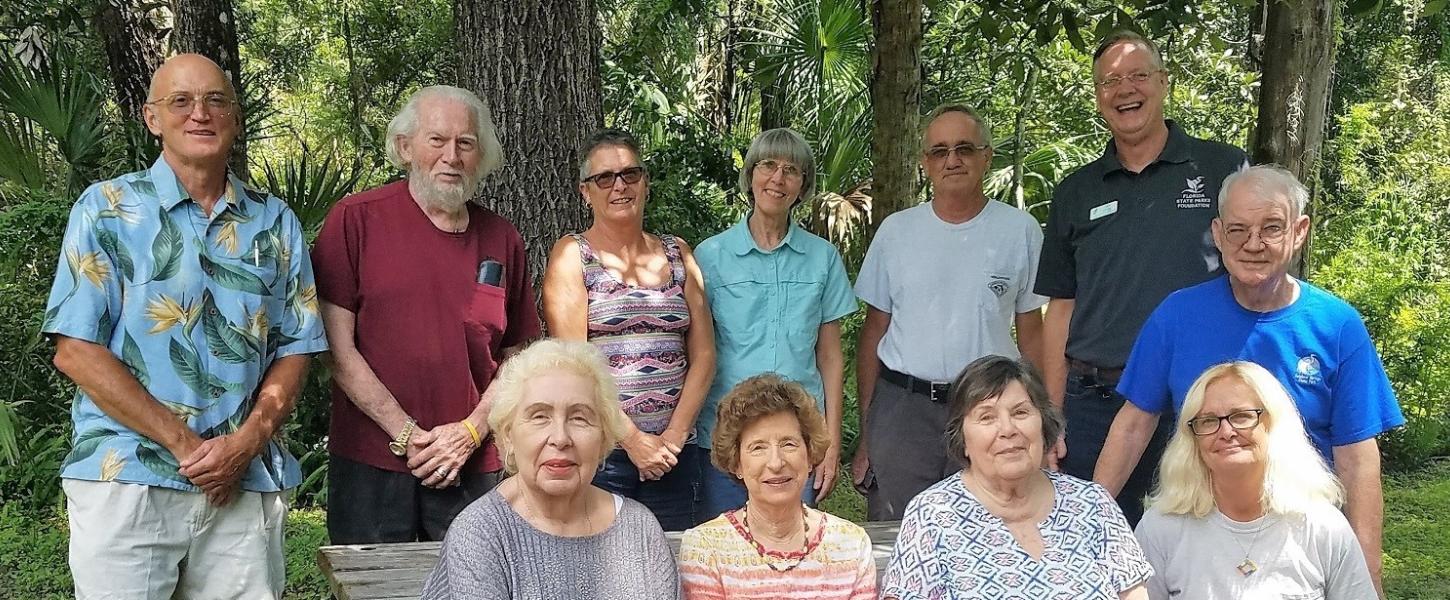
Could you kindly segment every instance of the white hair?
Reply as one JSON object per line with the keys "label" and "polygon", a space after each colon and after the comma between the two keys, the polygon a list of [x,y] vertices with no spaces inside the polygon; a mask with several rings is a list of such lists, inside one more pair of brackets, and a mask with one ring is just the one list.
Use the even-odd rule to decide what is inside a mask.
{"label": "white hair", "polygon": [[989,147],[993,147],[993,139],[992,130],[989,124],[977,110],[965,104],[952,102],[940,105],[933,109],[921,122],[919,135],[922,139],[922,145],[925,146],[925,136],[928,129],[938,118],[949,113],[960,113],[971,119],[975,124],[981,138],[981,144]]}
{"label": "white hair", "polygon": [[1260,422],[1261,455],[1266,464],[1261,501],[1264,510],[1279,514],[1306,514],[1314,505],[1325,503],[1341,505],[1344,493],[1342,487],[1306,434],[1301,417],[1293,400],[1283,386],[1269,371],[1252,362],[1237,361],[1211,366],[1192,384],[1176,421],[1173,435],[1161,459],[1158,484],[1145,502],[1168,514],[1189,514],[1202,519],[1216,506],[1212,488],[1211,475],[1198,449],[1197,437],[1189,429],[1188,421],[1196,416],[1203,404],[1207,387],[1218,380],[1236,378],[1251,389],[1264,410]]}
{"label": "white hair", "polygon": [[491,387],[493,402],[488,415],[488,423],[494,434],[505,469],[510,474],[519,471],[514,456],[512,435],[515,418],[523,404],[527,383],[534,378],[548,374],[565,373],[576,375],[590,381],[593,389],[592,408],[599,417],[602,433],[601,456],[608,453],[628,432],[628,418],[620,408],[617,387],[603,355],[596,346],[588,342],[563,340],[550,338],[537,341],[503,363]]}
{"label": "white hair", "polygon": [[482,156],[476,176],[479,180],[501,167],[504,161],[503,152],[487,103],[469,90],[449,85],[434,85],[420,89],[411,96],[399,112],[390,122],[385,135],[385,148],[388,161],[399,169],[409,170],[409,164],[402,158],[398,145],[398,139],[412,137],[416,132],[420,119],[421,104],[428,99],[446,99],[461,103],[469,109],[473,117],[473,129],[479,143]]}
{"label": "white hair", "polygon": [[1236,185],[1250,186],[1249,190],[1258,198],[1266,200],[1281,198],[1288,203],[1289,219],[1292,221],[1305,213],[1309,199],[1308,189],[1299,181],[1295,175],[1283,167],[1275,164],[1263,164],[1241,168],[1224,179],[1221,185],[1218,201],[1218,213],[1220,217],[1224,216],[1231,189]]}

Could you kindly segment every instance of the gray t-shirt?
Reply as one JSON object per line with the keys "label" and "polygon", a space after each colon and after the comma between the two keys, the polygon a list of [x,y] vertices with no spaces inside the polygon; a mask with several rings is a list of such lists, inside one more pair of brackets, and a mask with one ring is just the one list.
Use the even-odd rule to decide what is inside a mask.
{"label": "gray t-shirt", "polygon": [[1032,292],[1043,235],[1038,223],[1027,213],[1002,202],[988,201],[980,214],[961,224],[948,223],[937,216],[929,202],[894,213],[883,221],[868,250],[854,287],[858,297],[869,305],[892,316],[890,324],[878,347],[878,358],[889,368],[925,380],[949,382],[971,361],[989,354],[1017,357],[1019,353],[1011,333],[1017,314],[1038,310],[1048,299]]}
{"label": "gray t-shirt", "polygon": [[[1302,515],[1270,514],[1245,524],[1234,521],[1215,510],[1202,519],[1186,515],[1169,515],[1154,509],[1147,510],[1135,533],[1155,573],[1146,584],[1150,600],[1369,600],[1377,597],[1362,551],[1343,513],[1326,503]],[[1258,569],[1246,577],[1237,569],[1247,554]]]}
{"label": "gray t-shirt", "polygon": [[461,512],[452,524],[442,546],[440,560],[425,583],[422,599],[539,600],[568,598],[586,600],[679,600],[681,594],[675,561],[662,530],[654,516],[638,502],[626,498],[619,504],[613,524],[597,535],[575,538],[554,536],[536,529],[514,510],[496,488]]}

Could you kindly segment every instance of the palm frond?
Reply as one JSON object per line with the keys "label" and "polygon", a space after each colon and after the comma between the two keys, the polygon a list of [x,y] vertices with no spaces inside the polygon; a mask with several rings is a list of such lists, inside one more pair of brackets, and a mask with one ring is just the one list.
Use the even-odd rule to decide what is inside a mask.
{"label": "palm frond", "polygon": [[288,159],[279,164],[264,161],[261,178],[255,178],[265,182],[270,192],[287,203],[300,220],[309,240],[315,238],[327,213],[336,202],[353,192],[365,173],[360,169],[354,169],[343,160],[338,159],[335,153],[329,153],[319,161],[309,157],[313,154],[305,148],[298,157]]}

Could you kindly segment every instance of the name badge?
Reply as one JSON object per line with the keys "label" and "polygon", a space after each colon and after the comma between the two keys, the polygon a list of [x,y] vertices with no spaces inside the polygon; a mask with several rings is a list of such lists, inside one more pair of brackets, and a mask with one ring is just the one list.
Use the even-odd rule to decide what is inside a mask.
{"label": "name badge", "polygon": [[1103,217],[1116,213],[1118,209],[1118,201],[1114,200],[1091,209],[1090,214],[1090,220],[1097,220]]}

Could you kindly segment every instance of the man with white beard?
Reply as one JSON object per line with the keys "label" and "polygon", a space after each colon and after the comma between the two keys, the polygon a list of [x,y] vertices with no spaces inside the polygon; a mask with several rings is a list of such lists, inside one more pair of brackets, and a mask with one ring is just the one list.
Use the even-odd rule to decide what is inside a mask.
{"label": "man with white beard", "polygon": [[502,165],[502,152],[487,105],[467,89],[439,85],[421,89],[412,96],[387,128],[386,148],[391,162],[408,172],[407,179],[345,198],[330,211],[313,250],[323,319],[332,348],[332,416],[329,440],[328,529],[333,544],[441,540],[456,514],[497,484],[502,465],[488,436],[486,392],[501,360],[541,333],[521,236],[509,221],[471,201],[482,178]]}

